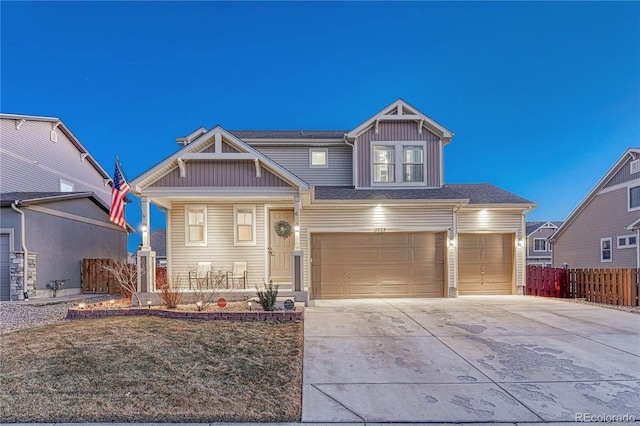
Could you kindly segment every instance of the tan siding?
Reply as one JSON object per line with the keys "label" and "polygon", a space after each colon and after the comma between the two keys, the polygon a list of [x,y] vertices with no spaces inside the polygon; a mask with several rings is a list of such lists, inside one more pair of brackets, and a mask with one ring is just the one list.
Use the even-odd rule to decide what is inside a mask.
{"label": "tan siding", "polygon": [[263,167],[260,178],[256,177],[255,166],[252,161],[243,160],[205,161],[191,160],[185,163],[186,176],[181,179],[178,167],[155,182],[150,187],[289,187],[290,185]]}
{"label": "tan siding", "polygon": [[605,188],[628,182],[640,178],[640,172],[632,174],[630,172],[630,167],[631,159],[629,158],[617,173],[609,180],[605,186]]}
{"label": "tan siding", "polygon": [[427,145],[425,155],[426,169],[426,173],[425,177],[427,186],[436,187],[441,185],[440,178],[440,138],[436,135],[423,127],[422,134],[418,133],[418,124],[414,121],[406,122],[380,122],[377,135],[374,126],[358,137],[356,141],[358,154],[357,155],[358,167],[357,186],[362,187],[367,187],[371,186],[371,148],[372,142],[379,141],[426,141]]}
{"label": "tan siding", "polygon": [[110,203],[110,187],[104,185],[103,177],[98,172],[88,161],[82,161],[78,150],[61,130],[57,129],[57,142],[51,142],[50,137],[52,126],[51,122],[35,121],[27,121],[21,125],[19,130],[15,128],[15,120],[1,119],[0,146],[2,150],[0,157],[0,191],[4,192],[17,191],[41,191],[54,192],[59,191],[59,178],[74,184],[74,191],[91,191],[95,193],[107,203]]}
{"label": "tan siding", "polygon": [[170,223],[171,241],[172,241],[169,258],[171,273],[179,273],[183,278],[183,284],[188,287],[187,272],[196,269],[198,262],[211,262],[213,267],[231,270],[233,262],[247,262],[248,278],[247,292],[253,295],[256,286],[262,286],[265,274],[264,204],[256,204],[256,246],[234,246],[233,221],[233,204],[207,204],[207,247],[191,246],[185,246],[184,203],[173,203],[171,209],[168,214]]}
{"label": "tan siding", "polygon": [[328,168],[313,168],[309,167],[309,147],[255,147],[257,149],[280,165],[311,185],[318,186],[351,186],[353,178],[352,173],[352,148],[346,145],[343,147],[328,147]]}
{"label": "tan siding", "polygon": [[[462,210],[458,213],[457,230],[458,233],[490,233],[513,234],[515,239],[526,238],[523,220],[523,215],[521,210],[513,211],[501,211],[484,209],[482,210]],[[525,284],[526,251],[525,247],[517,247],[514,252],[515,265],[516,293],[520,294]]]}
{"label": "tan siding", "polygon": [[[301,229],[300,236],[301,247],[307,257],[305,261],[304,272],[305,289],[309,289],[310,283],[309,255],[310,251],[309,233],[317,232],[372,232],[375,228],[384,227],[387,232],[418,231],[425,231],[442,232],[453,226],[453,213],[451,209],[428,209],[421,207],[354,207],[350,208],[342,207],[340,208],[309,208],[302,210],[300,222]],[[454,261],[451,249],[447,255],[450,263]]]}
{"label": "tan siding", "polygon": [[[627,188],[621,188],[597,195],[588,205],[562,233],[554,244],[553,263],[555,267],[561,267],[563,263],[568,263],[570,268],[636,268],[636,248],[618,249],[616,237],[634,234],[634,232],[623,229],[640,216],[640,211],[628,212],[626,208],[627,202]],[[600,238],[612,238],[612,262],[600,262]]]}

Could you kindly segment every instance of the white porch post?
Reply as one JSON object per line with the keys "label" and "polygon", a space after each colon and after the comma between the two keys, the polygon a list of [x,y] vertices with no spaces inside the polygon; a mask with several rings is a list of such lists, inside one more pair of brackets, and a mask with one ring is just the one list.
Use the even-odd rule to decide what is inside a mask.
{"label": "white porch post", "polygon": [[300,197],[295,195],[294,200],[294,249],[292,252],[291,266],[292,274],[292,291],[302,291],[303,283],[303,253],[300,246]]}
{"label": "white porch post", "polygon": [[150,216],[149,201],[148,197],[141,197],[142,201],[142,245],[140,249],[137,253],[137,266],[138,292],[150,292],[154,290],[155,282],[155,276],[156,254],[151,248],[150,243]]}

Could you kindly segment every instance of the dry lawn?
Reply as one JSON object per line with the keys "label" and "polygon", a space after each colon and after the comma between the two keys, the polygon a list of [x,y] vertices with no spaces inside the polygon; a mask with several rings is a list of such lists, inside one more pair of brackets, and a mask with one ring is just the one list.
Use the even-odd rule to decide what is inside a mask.
{"label": "dry lawn", "polygon": [[190,321],[145,317],[119,317],[105,319],[72,321],[3,334],[0,343],[0,423],[17,422],[207,422],[228,421],[293,422],[301,419],[301,403],[303,323],[230,322],[224,321]]}

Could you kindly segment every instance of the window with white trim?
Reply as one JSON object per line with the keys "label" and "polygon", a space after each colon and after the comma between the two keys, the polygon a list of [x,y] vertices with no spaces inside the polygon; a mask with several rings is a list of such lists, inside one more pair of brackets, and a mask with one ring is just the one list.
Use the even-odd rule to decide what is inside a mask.
{"label": "window with white trim", "polygon": [[612,239],[610,238],[602,238],[601,241],[601,262],[612,262]]}
{"label": "window with white trim", "polygon": [[385,142],[377,143],[372,146],[372,185],[397,184],[411,186],[424,185],[425,179],[425,152],[426,144],[419,141],[413,142]]}
{"label": "window with white trim", "polygon": [[628,248],[637,247],[637,236],[635,235],[628,235],[624,236],[618,236],[617,239],[617,248],[619,249],[624,248]]}
{"label": "window with white trim", "polygon": [[534,238],[534,246],[533,250],[537,252],[544,251],[548,251],[547,244],[547,240],[544,238]]}
{"label": "window with white trim", "polygon": [[640,209],[640,186],[634,186],[636,187],[631,187],[630,186],[628,195],[629,199],[629,209],[632,210]]}
{"label": "window with white trim", "polygon": [[62,192],[73,192],[74,190],[74,184],[68,181],[61,179],[59,181],[59,191]]}
{"label": "window with white trim", "polygon": [[207,246],[207,207],[204,205],[185,205],[185,246]]}
{"label": "window with white trim", "polygon": [[403,182],[424,182],[424,151],[422,146],[404,146],[403,149],[404,153],[403,176]]}
{"label": "window with white trim", "polygon": [[328,167],[328,148],[310,148],[309,153],[309,163],[310,167],[324,168]]}
{"label": "window with white trim", "polygon": [[640,172],[640,160],[634,160],[630,162],[630,173],[632,174]]}
{"label": "window with white trim", "polygon": [[255,225],[256,209],[255,205],[236,205],[234,208],[234,245],[239,246],[256,246],[256,227]]}

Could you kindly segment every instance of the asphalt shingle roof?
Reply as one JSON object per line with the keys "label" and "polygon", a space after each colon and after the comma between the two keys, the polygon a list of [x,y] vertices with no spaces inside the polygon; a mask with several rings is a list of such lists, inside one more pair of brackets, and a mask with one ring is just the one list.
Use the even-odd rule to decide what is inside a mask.
{"label": "asphalt shingle roof", "polygon": [[349,130],[230,130],[229,132],[241,139],[287,139],[298,140],[321,139],[343,139],[344,135]]}
{"label": "asphalt shingle roof", "polygon": [[88,194],[84,192],[80,193],[60,192],[6,192],[4,193],[0,193],[0,202],[3,205],[7,205],[12,203],[18,200],[26,201],[30,200],[55,198],[64,196],[68,196],[71,194]]}
{"label": "asphalt shingle roof", "polygon": [[563,221],[532,221],[530,222],[526,222],[526,234],[529,235],[537,229],[548,222],[552,223],[553,224],[558,227],[562,226]]}
{"label": "asphalt shingle roof", "polygon": [[315,200],[361,200],[365,201],[386,200],[451,200],[470,199],[469,204],[533,204],[532,202],[495,186],[490,184],[454,184],[446,185],[440,188],[422,189],[373,189],[369,190],[355,189],[351,187],[323,186],[315,186]]}

